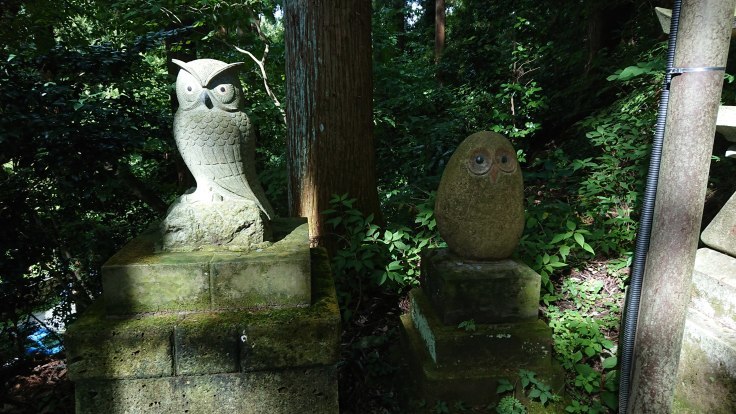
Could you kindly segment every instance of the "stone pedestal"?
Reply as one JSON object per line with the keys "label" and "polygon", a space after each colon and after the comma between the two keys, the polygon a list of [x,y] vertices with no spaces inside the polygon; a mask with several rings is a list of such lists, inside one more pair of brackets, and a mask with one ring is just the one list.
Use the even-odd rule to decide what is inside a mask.
{"label": "stone pedestal", "polygon": [[[554,360],[552,354],[552,331],[537,317],[540,288],[540,276],[524,264],[511,260],[484,262],[464,260],[444,249],[424,251],[422,259],[422,267],[424,278],[423,289],[415,289],[410,293],[411,309],[401,320],[403,346],[409,368],[408,376],[414,384],[413,400],[456,402],[461,401],[469,405],[486,405],[497,401],[499,397],[495,392],[499,379],[517,380],[520,369],[535,372],[540,379],[553,387],[556,393],[561,394],[564,386],[564,373]],[[458,329],[458,323],[472,320],[475,324],[475,330]]]}
{"label": "stone pedestal", "polygon": [[103,298],[86,311],[67,331],[65,341],[70,379],[75,382],[77,413],[231,413],[338,413],[336,364],[339,356],[339,311],[328,259],[323,251],[309,249],[306,221],[282,220],[272,222],[276,241],[272,246],[245,253],[222,252],[154,253],[155,234],[144,235],[130,242],[103,267]]}
{"label": "stone pedestal", "polygon": [[673,409],[673,413],[720,413],[724,414],[736,412],[736,259],[727,255],[708,248],[701,248],[696,255],[691,303],[688,310],[678,370]]}

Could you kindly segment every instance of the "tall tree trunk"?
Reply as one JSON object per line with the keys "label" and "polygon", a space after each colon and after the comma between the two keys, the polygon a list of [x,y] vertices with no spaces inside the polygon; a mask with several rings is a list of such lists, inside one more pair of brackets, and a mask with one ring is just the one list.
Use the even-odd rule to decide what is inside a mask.
{"label": "tall tree trunk", "polygon": [[446,15],[445,10],[445,0],[436,0],[435,5],[435,50],[434,48],[435,56],[435,63],[439,63],[445,44],[445,19]]}
{"label": "tall tree trunk", "polygon": [[[628,413],[670,413],[686,315],[690,296],[691,280],[699,234],[715,127],[723,80],[723,71],[683,73],[672,80],[659,180],[653,217],[651,240],[644,273],[637,335],[635,340],[631,392]],[[735,2],[731,0],[683,0],[675,61],[675,67],[702,67],[725,66]]]}
{"label": "tall tree trunk", "polygon": [[332,229],[327,227],[321,212],[329,208],[329,200],[332,195],[348,193],[358,199],[356,207],[365,213],[380,216],[376,183],[372,112],[371,3],[364,0],[286,0],[284,4],[286,61],[287,162],[289,179],[289,206],[291,215],[308,217],[312,244],[331,246],[326,237]]}

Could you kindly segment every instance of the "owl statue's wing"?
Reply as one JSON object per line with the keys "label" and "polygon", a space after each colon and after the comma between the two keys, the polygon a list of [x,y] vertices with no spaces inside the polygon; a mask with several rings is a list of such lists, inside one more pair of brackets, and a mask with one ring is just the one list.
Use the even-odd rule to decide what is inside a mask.
{"label": "owl statue's wing", "polygon": [[198,186],[205,186],[225,198],[244,198],[256,202],[264,213],[270,218],[274,217],[273,209],[266,199],[255,173],[254,160],[243,159],[243,154],[253,154],[255,143],[247,116],[242,112],[219,112],[216,117],[211,114],[199,115],[195,110],[185,115],[178,111],[175,116],[174,123],[175,137],[182,157],[194,176]]}

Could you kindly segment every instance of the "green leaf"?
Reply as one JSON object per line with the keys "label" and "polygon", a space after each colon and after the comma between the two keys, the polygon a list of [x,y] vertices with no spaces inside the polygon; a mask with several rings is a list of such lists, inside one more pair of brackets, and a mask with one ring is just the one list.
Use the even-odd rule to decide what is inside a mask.
{"label": "green leaf", "polygon": [[612,357],[605,358],[602,363],[602,367],[605,369],[610,369],[614,368],[617,364],[617,357],[615,356],[610,356]]}
{"label": "green leaf", "polygon": [[512,391],[514,388],[513,384],[510,383],[509,380],[503,378],[498,380],[498,385],[496,389],[496,393],[499,394],[506,393],[504,392]]}
{"label": "green leaf", "polygon": [[600,396],[602,402],[609,408],[615,411],[618,407],[618,398],[616,394],[612,392],[608,391],[603,391]]}
{"label": "green leaf", "polygon": [[585,239],[583,235],[579,233],[575,233],[573,236],[575,241],[582,247],[585,245]]}
{"label": "green leaf", "polygon": [[568,220],[566,223],[566,227],[571,231],[574,231],[576,228],[576,224],[572,221]]}
{"label": "green leaf", "polygon": [[585,250],[592,254],[596,254],[595,253],[593,249],[588,243],[584,243],[582,246],[584,250]]}

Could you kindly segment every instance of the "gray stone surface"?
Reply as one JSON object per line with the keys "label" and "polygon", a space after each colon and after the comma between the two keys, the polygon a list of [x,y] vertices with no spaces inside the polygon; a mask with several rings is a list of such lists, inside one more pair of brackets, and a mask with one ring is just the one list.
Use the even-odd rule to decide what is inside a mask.
{"label": "gray stone surface", "polygon": [[454,324],[444,324],[436,313],[422,290],[416,288],[410,292],[411,321],[433,362],[445,366],[461,364],[471,365],[476,361],[492,361],[492,366],[505,365],[512,366],[537,365],[546,367],[550,364],[552,353],[551,329],[538,319],[515,323],[487,324],[476,321],[474,330],[466,330]]}
{"label": "gray stone surface", "polygon": [[717,323],[711,318],[691,308],[687,316],[677,375],[673,409],[673,413],[680,414],[731,414],[736,412],[736,331]]}
{"label": "gray stone surface", "polygon": [[517,159],[516,152],[507,139],[496,133],[484,131],[468,136],[458,147],[448,162],[438,188],[435,209],[435,216],[440,234],[447,243],[450,250],[462,257],[480,260],[495,260],[509,258],[516,248],[522,234],[524,225],[523,186],[522,174]]}
{"label": "gray stone surface", "polygon": [[257,204],[250,200],[221,202],[186,201],[183,195],[172,204],[160,225],[161,237],[161,251],[185,252],[200,250],[208,251],[213,250],[247,251],[265,246],[264,242],[271,240],[271,231],[268,220]]}
{"label": "gray stone surface", "polygon": [[715,322],[736,330],[736,258],[724,254],[707,248],[702,248],[697,251],[693,276],[693,287],[690,307],[709,317]]}
{"label": "gray stone surface", "polygon": [[538,316],[541,276],[524,264],[511,259],[489,262],[475,261],[464,259],[445,249],[430,249],[422,252],[422,270],[425,280],[423,286],[439,318],[446,324],[456,324],[462,321],[472,319],[479,323],[503,323],[536,320]]}
{"label": "gray stone surface", "polygon": [[219,312],[154,313],[112,318],[107,317],[104,304],[100,300],[86,311],[65,332],[65,344],[69,377],[74,381],[97,379],[128,379],[277,370],[331,365],[336,363],[339,357],[340,315],[328,259],[324,252],[313,252],[312,304],[306,307],[272,308]]}
{"label": "gray stone surface", "polygon": [[724,136],[728,141],[736,142],[736,106],[725,106],[721,105],[718,112],[716,131]]}
{"label": "gray stone surface", "polygon": [[[478,324],[473,332],[440,323],[420,289],[411,292],[411,313],[401,316],[401,336],[405,376],[400,385],[407,388],[405,392],[409,401],[425,401],[431,409],[435,401],[444,401],[449,404],[460,401],[467,405],[488,405],[497,401],[501,397],[494,392],[501,379],[516,380],[520,368],[536,372],[536,377],[552,387],[553,392],[559,395],[564,394],[564,370],[553,360],[551,330],[541,320],[512,324]],[[547,406],[539,412],[563,412],[564,407]],[[409,412],[427,412],[411,406]]]}
{"label": "gray stone surface", "polygon": [[702,233],[701,238],[706,245],[714,249],[735,257],[736,257],[736,193],[734,193],[715,217]]}
{"label": "gray stone surface", "polygon": [[289,306],[307,306],[310,302],[310,254],[308,242],[308,227],[305,219],[275,219],[272,224],[277,241],[263,248],[244,252],[217,251],[177,252],[156,252],[155,247],[161,237],[154,231],[140,236],[130,242],[107,262],[102,269],[103,295],[108,313],[112,315],[122,315],[143,312],[212,310]]}
{"label": "gray stone surface", "polygon": [[232,413],[245,414],[281,414],[310,413],[319,414],[338,413],[337,373],[334,366],[277,371],[257,372],[124,380],[89,380],[77,382],[75,392],[77,414],[140,414],[145,413],[178,414]]}

